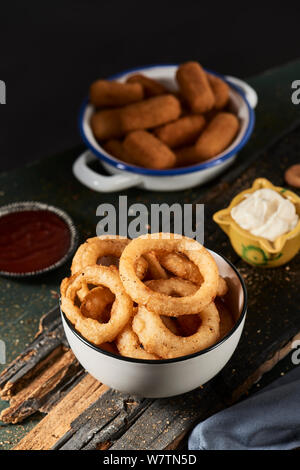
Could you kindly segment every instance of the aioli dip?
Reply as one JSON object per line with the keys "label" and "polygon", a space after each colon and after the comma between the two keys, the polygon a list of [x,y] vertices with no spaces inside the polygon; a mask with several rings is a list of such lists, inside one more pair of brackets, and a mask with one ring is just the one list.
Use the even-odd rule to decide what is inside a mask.
{"label": "aioli dip", "polygon": [[253,235],[262,237],[273,242],[280,236],[294,229],[299,221],[299,218],[296,212],[295,205],[287,199],[282,196],[274,190],[265,188],[246,195],[244,200],[236,206],[231,209],[231,215],[235,222],[242,228],[249,231]]}

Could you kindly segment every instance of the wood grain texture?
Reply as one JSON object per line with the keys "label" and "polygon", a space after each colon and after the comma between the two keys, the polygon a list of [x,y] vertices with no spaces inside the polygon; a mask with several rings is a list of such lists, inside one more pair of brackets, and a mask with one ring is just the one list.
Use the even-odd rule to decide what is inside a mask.
{"label": "wood grain texture", "polygon": [[114,390],[109,390],[99,398],[95,403],[79,416],[71,425],[71,429],[64,442],[64,438],[53,448],[59,448],[62,450],[86,450],[103,448],[107,448],[111,443],[118,439],[119,435],[122,435],[125,431],[143,412],[151,404],[152,400],[144,399],[124,394]]}
{"label": "wood grain texture", "polygon": [[15,448],[15,450],[43,450],[50,449],[70,428],[72,421],[76,418],[103,394],[107,391],[107,387],[103,385],[87,374],[55,407],[31,432],[27,434]]}
{"label": "wood grain texture", "polygon": [[23,388],[27,382],[31,381],[38,374],[59,356],[63,353],[63,346],[67,347],[67,344],[60,319],[58,306],[57,306],[41,319],[38,332],[34,341],[0,374],[0,397],[5,400],[9,399],[17,393],[19,389]]}
{"label": "wood grain texture", "polygon": [[77,378],[78,374],[82,374],[82,368],[71,351],[63,352],[55,362],[47,361],[46,366],[41,374],[38,375],[33,379],[11,398],[9,408],[5,409],[0,415],[1,420],[5,423],[19,423],[29,416],[38,411],[44,411],[49,408],[49,401],[53,404],[55,393],[72,380],[73,381]]}
{"label": "wood grain texture", "polygon": [[[211,219],[213,212],[228,204],[235,194],[251,185],[257,175],[269,177],[275,184],[283,184],[282,175],[285,167],[295,162],[300,151],[299,129],[297,128],[269,150],[258,155],[246,171],[234,183],[219,186],[205,198],[199,200],[207,202],[206,225],[206,245],[231,259],[239,268],[245,280],[249,294],[248,313],[244,333],[234,356],[222,371],[208,384],[183,396],[160,400],[141,400],[109,390],[90,407],[82,412],[69,426],[66,433],[53,443],[52,449],[61,449],[163,449],[178,445],[194,424],[238,400],[253,384],[264,373],[276,364],[290,349],[289,341],[300,333],[299,296],[299,278],[300,266],[299,257],[295,259],[286,267],[264,270],[247,265],[233,252],[224,234],[219,230],[215,230],[215,226]],[[281,306],[278,302],[281,292],[285,292],[285,302]],[[55,414],[55,407],[48,416]],[[287,141],[289,152],[287,156]],[[125,407],[128,401],[131,405]]]}
{"label": "wood grain texture", "polygon": [[[300,331],[299,314],[299,256],[285,267],[271,270],[264,270],[246,265],[233,251],[226,236],[211,219],[213,213],[227,205],[236,193],[250,186],[256,177],[265,176],[275,184],[284,186],[283,175],[285,168],[299,160],[300,148],[300,132],[296,121],[298,114],[296,107],[286,105],[286,88],[281,84],[290,83],[296,69],[287,67],[252,80],[259,93],[262,103],[257,112],[257,128],[251,141],[238,157],[236,164],[218,179],[204,186],[179,193],[160,193],[142,192],[134,188],[127,191],[128,205],[138,201],[149,207],[151,203],[205,203],[205,242],[206,246],[226,256],[237,265],[246,282],[249,296],[248,314],[243,335],[234,356],[218,376],[202,388],[180,397],[168,400],[147,401],[125,396],[94,383],[95,391],[86,401],[88,376],[78,376],[74,383],[58,387],[53,404],[50,400],[39,408],[48,414],[16,447],[25,448],[129,449],[158,449],[171,448],[180,444],[194,424],[239,399],[259,377],[272,367],[289,352],[291,339],[298,337]],[[18,198],[43,200],[60,206],[72,215],[81,232],[83,239],[94,234],[96,222],[95,211],[99,201],[99,195],[86,189],[70,177],[70,170],[75,154],[71,152],[63,157],[52,158],[37,167],[15,172],[10,178],[0,178],[7,202],[12,202]],[[12,400],[42,374],[49,365],[57,370],[55,365],[66,353],[66,345],[59,319],[53,314],[52,318],[44,319],[44,327],[49,329],[48,336],[39,336],[0,377],[0,388],[4,397]],[[42,291],[37,296],[37,286],[33,284],[14,285],[15,304],[9,305],[6,283],[0,281],[0,292],[10,309],[8,317],[11,321],[19,316],[18,309],[25,297],[32,296],[32,302],[25,318],[33,324],[28,328],[25,323],[15,326],[20,338],[20,346],[25,343],[26,327],[32,333],[35,319],[39,316],[42,302],[52,305],[58,301],[50,297],[51,287],[57,289],[58,282],[68,271],[67,266],[45,278],[49,292]],[[101,201],[118,205],[118,194],[102,194]],[[1,333],[5,336],[11,326],[2,325]],[[18,181],[18,195],[15,190],[14,181]],[[269,146],[270,141],[276,139],[276,144]],[[126,400],[132,404],[125,408]],[[60,172],[55,171],[59,164]],[[5,433],[0,429],[1,437]]]}
{"label": "wood grain texture", "polygon": [[155,400],[152,404],[130,428],[127,432],[114,443],[110,449],[115,450],[135,449],[139,450],[161,450],[171,446],[176,440],[176,446],[195,423],[206,418],[223,407],[222,402],[211,384],[208,384],[189,393],[176,397]]}

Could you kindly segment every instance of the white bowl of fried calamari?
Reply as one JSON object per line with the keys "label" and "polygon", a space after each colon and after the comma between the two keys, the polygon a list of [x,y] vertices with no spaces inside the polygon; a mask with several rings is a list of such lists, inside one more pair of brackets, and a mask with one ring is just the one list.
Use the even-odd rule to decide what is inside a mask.
{"label": "white bowl of fried calamari", "polygon": [[229,360],[236,348],[242,332],[246,316],[247,296],[245,285],[236,268],[225,258],[205,248],[196,241],[185,237],[167,233],[143,235],[131,241],[126,238],[108,236],[91,238],[79,247],[73,259],[70,277],[63,280],[61,286],[61,305],[62,321],[69,344],[78,360],[87,371],[104,384],[121,391],[147,397],[165,397],[185,393],[205,383],[217,374]]}

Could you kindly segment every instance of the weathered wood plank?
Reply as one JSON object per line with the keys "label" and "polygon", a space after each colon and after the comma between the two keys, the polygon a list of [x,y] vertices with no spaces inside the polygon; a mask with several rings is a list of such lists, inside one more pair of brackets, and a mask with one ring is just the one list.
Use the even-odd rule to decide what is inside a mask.
{"label": "weathered wood plank", "polygon": [[76,359],[72,351],[68,350],[61,355],[56,361],[44,368],[43,372],[37,376],[29,383],[11,398],[9,407],[2,411],[0,418],[4,423],[16,423],[20,422],[37,411],[42,411],[48,405],[49,400],[53,403],[53,397],[66,383],[70,384],[70,378],[73,382],[77,377],[79,373],[83,373],[82,368]]}
{"label": "weathered wood plank", "polygon": [[61,437],[67,433],[70,428],[72,421],[74,420],[103,394],[107,391],[107,387],[96,380],[88,374],[53,408],[53,410],[39,422],[36,427],[25,436],[15,448],[15,450],[43,450],[50,449]]}
{"label": "weathered wood plank", "polygon": [[[287,340],[300,333],[299,300],[299,277],[300,269],[298,256],[288,267],[266,271],[258,268],[250,267],[240,260],[236,262],[245,278],[249,294],[249,312],[243,338],[234,357],[218,377],[211,382],[213,389],[219,391],[219,398],[226,403],[232,403],[245,393],[260,376],[272,367],[289,352],[290,344],[286,345]],[[213,196],[209,195],[209,210],[208,224],[210,236],[207,244],[216,249],[215,241],[221,242],[212,230],[211,216],[214,211],[229,203],[233,196],[243,189],[248,188],[256,176],[264,176],[271,179],[274,183],[283,185],[283,173],[286,166],[296,162],[300,151],[299,136],[299,129],[296,129],[291,136],[286,137],[289,144],[289,156],[286,155],[286,142],[281,142],[276,145],[276,150],[272,147],[268,152],[261,155],[237,181],[230,186],[220,187]],[[157,400],[154,405],[148,409],[138,421],[112,448],[117,449],[132,445],[139,448],[152,448],[159,449],[163,448],[158,436],[168,430],[165,423],[158,433],[150,432],[147,423],[152,420],[157,421],[166,408]],[[168,439],[162,440],[168,448],[176,438],[177,432],[172,432]],[[135,437],[139,434],[145,436],[144,443],[136,442]],[[280,305],[280,292],[285,292],[285,305]],[[203,419],[201,415],[201,406],[199,406],[197,420]],[[185,429],[181,429],[182,435],[189,430],[190,422]],[[172,429],[181,424],[179,419],[176,423],[172,423]],[[225,251],[232,250],[226,241]],[[191,392],[192,397],[197,392]]]}
{"label": "weathered wood plank", "polygon": [[[263,364],[239,387],[234,392],[231,396],[231,401],[223,401],[222,385],[221,381],[213,380],[205,386],[209,387],[208,398],[213,397],[212,403],[203,400],[199,400],[198,407],[196,407],[194,415],[187,411],[188,406],[181,401],[186,395],[178,397],[178,403],[176,403],[177,398],[172,399],[175,403],[175,414],[169,408],[169,400],[165,403],[166,400],[156,400],[143,414],[139,420],[113,444],[111,443],[110,450],[168,450],[179,448],[195,424],[206,419],[213,414],[236,402],[251,389],[251,388],[262,376],[273,368],[280,361],[290,353],[292,342],[300,338],[300,333],[281,349],[277,351],[275,355]],[[189,401],[193,403],[198,392],[198,389],[187,394]],[[185,420],[182,415],[183,411],[186,413]],[[138,435],[143,437],[139,439]]]}
{"label": "weathered wood plank", "polygon": [[[286,342],[300,333],[299,299],[299,257],[292,261],[288,267],[270,270],[264,270],[246,265],[232,250],[225,236],[211,220],[212,213],[228,204],[236,193],[250,186],[253,180],[259,176],[265,176],[277,184],[283,185],[283,173],[286,166],[296,162],[300,151],[299,128],[294,132],[255,159],[244,174],[231,184],[225,183],[217,187],[215,191],[199,201],[207,204],[206,221],[206,245],[234,260],[245,278],[249,293],[249,312],[244,334],[235,355],[222,372],[202,390],[198,389],[182,397],[165,400],[156,400],[152,403],[141,400],[136,401],[129,413],[123,409],[124,400],[129,398],[110,390],[73,422],[65,435],[53,444],[53,448],[75,449],[108,448],[111,444],[113,449],[129,448],[162,449],[177,445],[195,423],[236,400],[251,387],[255,380],[287,354],[290,346]],[[283,305],[279,305],[280,292],[286,292]],[[143,436],[143,440],[136,437]]]}
{"label": "weathered wood plank", "polygon": [[122,450],[127,449],[146,450],[153,450],[164,449],[179,439],[180,435],[182,439],[187,431],[192,427],[194,423],[207,417],[211,414],[221,409],[223,405],[218,395],[209,383],[208,384],[189,393],[176,397],[155,400],[152,404],[131,427],[126,433],[111,446],[111,450]]}
{"label": "weathered wood plank", "polygon": [[67,345],[59,315],[59,310],[56,306],[49,314],[42,318],[38,334],[34,341],[0,374],[0,395],[2,399],[8,399],[15,394],[39,373],[43,368],[49,366],[49,357],[55,360],[56,356],[60,354],[62,345]]}
{"label": "weathered wood plank", "polygon": [[235,402],[242,396],[248,392],[253,384],[257,383],[261,378],[289,354],[292,350],[294,341],[300,341],[300,332],[292,338],[280,349],[276,351],[272,357],[271,357],[256,370],[251,376],[247,378],[245,382],[235,389],[231,396],[231,402],[226,401],[228,405],[229,405]]}
{"label": "weathered wood plank", "polygon": [[300,260],[298,255],[288,266],[278,269],[262,269],[252,268],[241,261],[238,265],[241,273],[245,278],[248,292],[248,312],[244,331],[236,352],[229,363],[220,373],[216,379],[224,391],[224,401],[231,403],[234,391],[243,385],[251,375],[255,374],[260,366],[276,355],[290,340],[300,332],[300,293],[299,289],[300,267]]}
{"label": "weathered wood plank", "polygon": [[68,432],[69,439],[59,448],[63,450],[78,449],[93,449],[105,446],[108,442],[113,441],[129,427],[132,422],[153,402],[149,400],[127,395],[114,390],[109,390],[104,394],[80,416],[71,424],[72,437]]}
{"label": "weathered wood plank", "polygon": [[[223,254],[236,259],[236,263],[245,279],[249,295],[248,310],[248,316],[242,338],[237,350],[232,359],[219,375],[209,383],[218,396],[218,400],[225,406],[236,401],[259,379],[262,374],[269,370],[290,351],[291,343],[291,338],[297,338],[300,333],[300,294],[299,290],[300,266],[299,256],[292,261],[288,266],[278,269],[266,270],[249,266],[233,254],[229,244],[226,239]],[[230,186],[223,187],[224,191],[217,190],[213,197],[209,196],[209,208],[206,214],[206,232],[208,236],[205,244],[219,252],[221,247],[216,242],[220,243],[221,238],[212,231],[213,225],[210,218],[213,212],[227,205],[235,194],[251,185],[252,181],[259,176],[264,176],[272,180],[275,184],[284,185],[283,178],[284,169],[291,164],[296,163],[300,151],[299,130],[298,128],[290,135],[285,137],[284,142],[277,143],[276,148],[272,147],[250,166],[248,170],[234,183]],[[160,449],[171,446],[174,441],[178,441],[178,435],[184,436],[192,424],[192,418],[184,425],[181,416],[172,422],[170,434],[166,423],[162,423],[161,427],[153,431],[148,423],[157,422],[164,413],[168,404],[157,400],[140,418],[112,447],[112,449]],[[202,403],[198,404],[194,421],[202,420]],[[135,437],[139,435],[144,436],[143,443]],[[197,391],[190,393],[192,401]],[[178,401],[178,410],[183,409]],[[168,411],[167,416],[172,414]]]}

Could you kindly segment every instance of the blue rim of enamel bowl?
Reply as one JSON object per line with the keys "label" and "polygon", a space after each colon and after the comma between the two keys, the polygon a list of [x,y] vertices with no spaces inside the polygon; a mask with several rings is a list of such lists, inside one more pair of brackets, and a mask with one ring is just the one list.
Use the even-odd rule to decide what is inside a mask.
{"label": "blue rim of enamel bowl", "polygon": [[[255,113],[253,109],[250,105],[242,89],[229,81],[222,75],[210,70],[205,69],[205,71],[222,79],[242,97],[247,107],[249,115],[249,120],[248,125],[240,142],[230,151],[220,157],[200,164],[194,165],[188,167],[165,170],[156,170],[139,167],[122,162],[107,155],[98,150],[88,138],[84,130],[84,115],[89,102],[88,98],[85,99],[80,109],[79,116],[79,128],[81,137],[88,148],[101,160],[117,169],[147,176],[171,176],[187,174],[211,168],[227,161],[241,149],[248,142],[253,130],[255,122]],[[109,77],[109,80],[114,80],[122,77],[127,74],[145,71],[148,69],[173,67],[177,67],[179,64],[160,64],[156,65],[151,65],[143,67],[135,67]]]}

